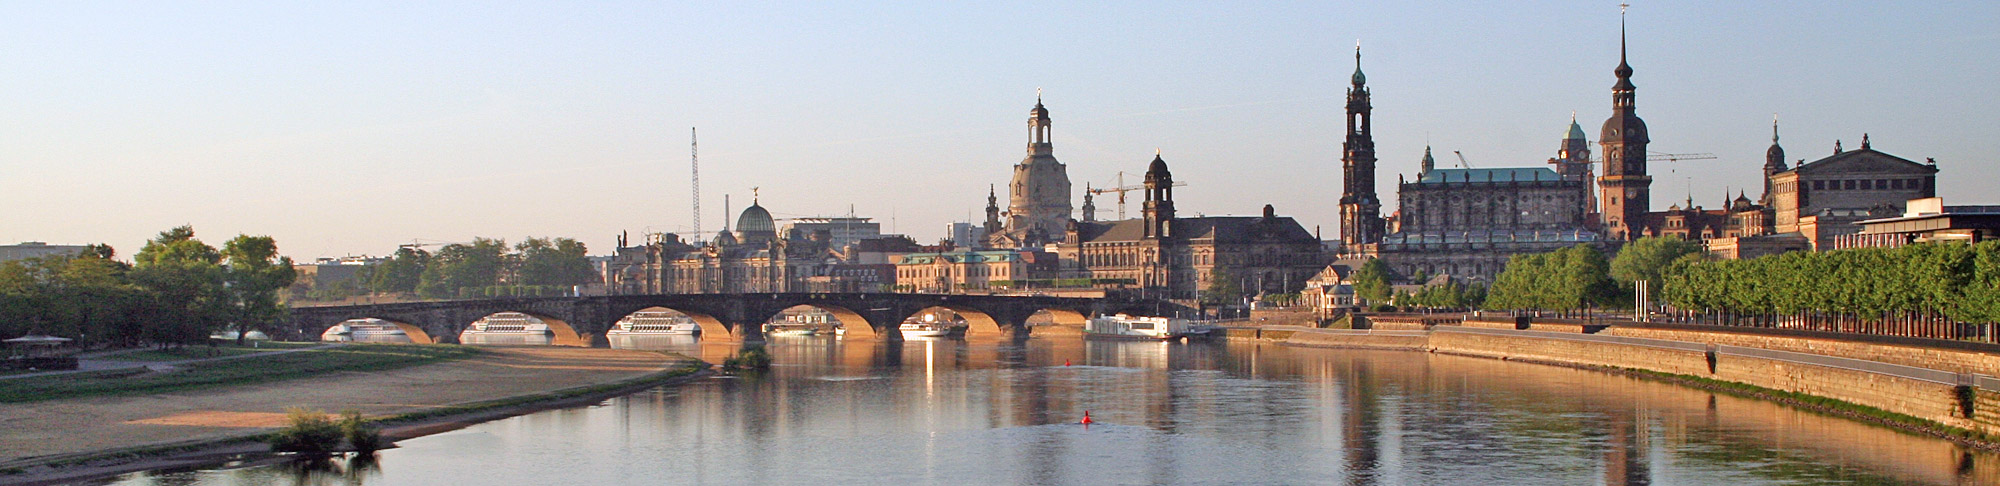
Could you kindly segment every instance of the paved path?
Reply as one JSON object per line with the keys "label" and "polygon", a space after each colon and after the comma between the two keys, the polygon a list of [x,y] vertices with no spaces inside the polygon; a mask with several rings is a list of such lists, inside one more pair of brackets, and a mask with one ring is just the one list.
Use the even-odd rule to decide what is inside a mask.
{"label": "paved path", "polygon": [[93,353],[88,358],[80,357],[78,370],[67,370],[16,374],[0,376],[0,380],[83,373],[105,370],[144,367],[158,370],[169,369],[188,364],[213,361],[219,361],[280,354],[311,350],[328,349],[345,345],[345,343],[331,343],[314,346],[280,350],[256,352],[237,355],[168,361],[126,361],[102,359],[103,357],[143,351],[147,349],[138,349]]}

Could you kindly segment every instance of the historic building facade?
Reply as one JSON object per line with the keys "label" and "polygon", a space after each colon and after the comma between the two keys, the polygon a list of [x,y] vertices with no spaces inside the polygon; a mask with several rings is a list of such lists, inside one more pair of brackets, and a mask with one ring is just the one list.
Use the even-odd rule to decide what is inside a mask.
{"label": "historic building facade", "polygon": [[1475,169],[1437,169],[1427,148],[1423,171],[1412,181],[1399,181],[1396,230],[1376,245],[1364,245],[1363,253],[1379,258],[1403,276],[1436,275],[1491,282],[1512,255],[1552,251],[1580,243],[1600,242],[1598,234],[1590,229],[1586,209],[1589,182],[1580,176],[1568,177],[1546,167]]}
{"label": "historic building facade", "polygon": [[1015,168],[1010,187],[1009,206],[1004,214],[1000,213],[996,201],[990,194],[987,211],[988,245],[997,248],[1018,248],[1037,247],[1058,240],[1072,219],[1071,186],[1065,166],[1052,155],[1051,122],[1048,112],[1038,95],[1037,103],[1031,111],[1028,123],[1030,133],[1027,155]]}
{"label": "historic building facade", "polygon": [[1934,160],[1921,164],[1873,149],[1868,137],[1864,135],[1860,149],[1846,152],[1836,143],[1834,153],[1827,157],[1773,173],[1768,180],[1773,190],[1772,205],[1775,212],[1774,229],[1781,233],[1799,232],[1814,242],[1814,249],[1824,249],[1821,244],[1836,236],[1858,233],[1862,229],[1858,221],[1902,215],[1908,200],[1935,197],[1937,168]]}
{"label": "historic building facade", "polygon": [[1225,279],[1246,294],[1297,292],[1327,263],[1318,239],[1290,217],[1281,217],[1267,204],[1261,217],[1178,217],[1174,208],[1172,176],[1164,160],[1156,155],[1146,174],[1142,218],[1110,222],[1078,222],[1070,226],[1058,248],[1062,278],[1087,278],[1102,282],[1114,282],[1171,299],[1194,299],[1199,292],[1215,287],[1218,279]]}

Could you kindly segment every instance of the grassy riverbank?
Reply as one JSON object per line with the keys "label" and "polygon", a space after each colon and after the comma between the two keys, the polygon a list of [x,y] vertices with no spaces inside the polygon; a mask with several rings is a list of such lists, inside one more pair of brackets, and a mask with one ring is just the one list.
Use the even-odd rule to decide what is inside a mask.
{"label": "grassy riverbank", "polygon": [[[313,385],[311,390],[258,390],[254,387],[220,390],[206,400],[230,404],[230,410],[269,410],[299,407],[330,410],[368,401],[396,404],[385,410],[378,404],[371,423],[381,427],[384,439],[399,440],[451,430],[485,421],[552,408],[587,405],[614,396],[658,386],[683,382],[702,376],[708,365],[694,359],[668,353],[592,349],[523,347],[490,349],[477,356],[448,363],[383,373],[394,378],[350,373]],[[68,452],[0,460],[0,483],[19,481],[66,481],[105,477],[132,471],[220,461],[236,454],[254,454],[269,450],[264,444],[275,428],[229,428],[203,435],[154,435],[149,439],[108,430],[68,445]],[[161,404],[149,400],[134,404],[133,415],[152,415]],[[125,428],[115,419],[90,421],[97,428]],[[445,390],[431,385],[447,377],[462,384]],[[167,401],[205,400],[197,396],[160,396]],[[46,433],[65,435],[78,434],[75,429],[58,427]],[[454,346],[403,346],[407,348],[458,348]],[[131,401],[136,399],[114,397],[111,401]],[[280,383],[279,389],[300,386]],[[109,406],[89,403],[82,408]],[[0,451],[8,444],[0,439]],[[175,436],[182,440],[160,441]]]}
{"label": "grassy riverbank", "polygon": [[142,368],[118,369],[95,372],[0,380],[0,403],[20,403],[62,399],[193,391],[221,387],[309,378],[332,372],[351,371],[383,371],[463,358],[478,355],[480,351],[471,347],[442,345],[355,344],[329,349],[316,349],[226,360],[186,364],[173,371],[157,372]]}

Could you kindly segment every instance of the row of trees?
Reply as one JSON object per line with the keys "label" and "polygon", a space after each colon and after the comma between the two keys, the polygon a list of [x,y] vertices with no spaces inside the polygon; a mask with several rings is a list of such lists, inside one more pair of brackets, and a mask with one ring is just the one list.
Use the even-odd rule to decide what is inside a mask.
{"label": "row of trees", "polygon": [[261,329],[283,317],[284,307],[279,293],[297,278],[290,259],[278,256],[275,241],[267,236],[238,235],[219,249],[196,239],[192,227],[182,226],[161,233],[142,248],[130,264],[115,260],[115,249],[105,245],[91,245],[79,255],[42,257],[0,264],[0,335],[19,335],[33,332],[74,338],[86,344],[112,343],[122,345],[152,344],[179,345],[202,342],[215,331],[236,331],[240,339],[244,332]]}
{"label": "row of trees", "polygon": [[1937,313],[1962,322],[2000,322],[2000,241],[1974,244],[1944,243],[1916,244],[1893,249],[1869,248],[1824,252],[1795,252],[1746,260],[1679,260],[1666,271],[1659,298],[1678,308],[1716,310],[1747,314],[1794,314],[1813,312],[1877,319],[1896,314]]}
{"label": "row of trees", "polygon": [[429,298],[452,298],[475,289],[483,295],[504,285],[510,294],[518,294],[523,289],[569,288],[573,286],[599,282],[599,277],[588,259],[586,245],[571,238],[528,238],[510,248],[502,239],[476,238],[470,243],[445,245],[434,253],[413,247],[401,247],[392,257],[380,264],[362,269],[351,286],[328,289],[301,289],[314,298],[336,298],[373,292],[413,294]]}
{"label": "row of trees", "polygon": [[1594,307],[1629,307],[1637,281],[1647,282],[1649,291],[1657,296],[1676,270],[1704,261],[1705,255],[1699,243],[1672,236],[1643,238],[1627,244],[1610,260],[1592,245],[1583,244],[1549,253],[1513,256],[1503,271],[1495,280],[1483,308],[1500,310],[1570,310]]}

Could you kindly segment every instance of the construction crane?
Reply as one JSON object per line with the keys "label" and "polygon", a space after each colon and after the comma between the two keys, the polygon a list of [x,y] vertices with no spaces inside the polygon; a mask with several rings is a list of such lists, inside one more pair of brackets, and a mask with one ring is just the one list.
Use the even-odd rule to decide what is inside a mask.
{"label": "construction crane", "polygon": [[[690,131],[691,157],[691,170],[692,220],[693,230],[692,239],[698,243],[701,233],[701,213],[699,187],[699,175],[698,142],[696,127],[691,127]],[[724,214],[725,222],[728,215]]]}
{"label": "construction crane", "polygon": [[449,242],[434,240],[430,240],[426,242],[422,239],[412,239],[411,243],[398,245],[398,249],[405,248],[416,250],[420,250],[425,247],[443,246],[457,244],[467,244],[464,242]]}
{"label": "construction crane", "polygon": [[1461,162],[1461,167],[1468,169],[1472,168],[1467,160],[1463,155],[1462,152],[1454,150],[1454,154],[1458,157]]}
{"label": "construction crane", "polygon": [[[1109,193],[1117,193],[1118,218],[1122,220],[1126,219],[1126,192],[1146,189],[1144,185],[1125,185],[1124,180],[1125,171],[1119,171],[1116,181],[1116,186],[1111,188],[1096,188],[1088,189],[1087,192],[1098,195]],[[1186,186],[1186,182],[1173,182],[1170,187],[1179,187]]]}

